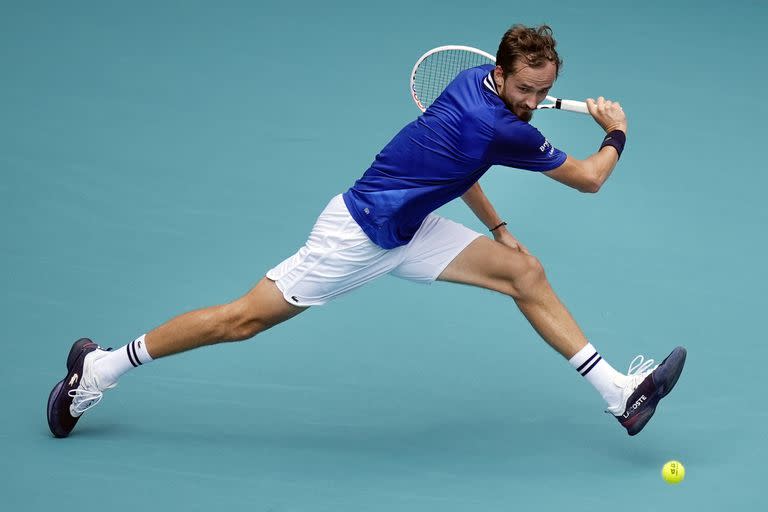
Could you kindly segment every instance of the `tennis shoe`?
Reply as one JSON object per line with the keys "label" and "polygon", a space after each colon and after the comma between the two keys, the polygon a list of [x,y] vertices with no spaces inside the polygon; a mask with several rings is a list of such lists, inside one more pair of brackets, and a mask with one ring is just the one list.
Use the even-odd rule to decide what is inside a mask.
{"label": "tennis shoe", "polygon": [[685,348],[677,347],[659,364],[654,366],[654,359],[645,360],[642,355],[638,355],[630,364],[628,375],[621,377],[614,383],[618,386],[623,387],[622,398],[618,405],[608,408],[606,412],[613,414],[619,422],[627,431],[630,436],[638,434],[650,420],[653,415],[660,400],[666,396],[674,387],[683,369],[687,353]]}
{"label": "tennis shoe", "polygon": [[109,349],[103,349],[90,339],[84,338],[78,340],[72,345],[67,360],[67,368],[68,372],[65,378],[56,384],[49,395],[47,410],[47,416],[49,428],[55,437],[62,438],[69,435],[84,412],[96,405],[101,401],[103,391],[115,385],[101,387],[93,369],[94,362],[108,354]]}

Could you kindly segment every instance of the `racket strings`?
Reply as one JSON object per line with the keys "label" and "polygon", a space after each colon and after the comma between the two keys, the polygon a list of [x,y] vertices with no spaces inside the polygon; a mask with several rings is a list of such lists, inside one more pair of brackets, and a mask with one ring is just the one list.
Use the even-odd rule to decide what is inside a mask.
{"label": "racket strings", "polygon": [[494,63],[487,58],[481,55],[463,50],[446,50],[437,52],[427,57],[419,66],[414,77],[414,92],[424,108],[429,107],[439,96],[445,88],[461,71],[482,65]]}

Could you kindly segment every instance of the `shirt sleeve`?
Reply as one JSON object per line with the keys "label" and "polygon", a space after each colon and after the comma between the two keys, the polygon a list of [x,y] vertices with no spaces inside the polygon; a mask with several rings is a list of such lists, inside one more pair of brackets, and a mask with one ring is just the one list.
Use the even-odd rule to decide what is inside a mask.
{"label": "shirt sleeve", "polygon": [[536,128],[525,122],[520,120],[505,108],[497,110],[494,129],[494,135],[486,153],[486,159],[490,165],[502,165],[532,171],[547,171],[555,169],[564,163],[567,157],[565,153],[554,147]]}

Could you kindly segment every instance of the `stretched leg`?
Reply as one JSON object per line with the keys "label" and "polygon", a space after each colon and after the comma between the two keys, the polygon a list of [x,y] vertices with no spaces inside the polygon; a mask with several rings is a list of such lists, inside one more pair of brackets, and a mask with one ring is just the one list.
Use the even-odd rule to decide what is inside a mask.
{"label": "stretched leg", "polygon": [[242,297],[231,303],[188,312],[173,319],[149,332],[145,338],[146,348],[153,359],[159,358],[204,346],[224,342],[245,340],[299,314],[308,308],[295,306],[285,301],[284,297],[273,281],[263,278],[255,287]]}
{"label": "stretched leg", "polygon": [[230,303],[193,311],[180,315],[125,346],[113,352],[95,354],[94,371],[101,389],[110,388],[123,373],[148,361],[204,346],[224,342],[246,340],[269,328],[298,314],[308,308],[295,306],[285,301],[282,294],[273,281],[263,278],[252,290],[242,297]]}
{"label": "stretched leg", "polygon": [[440,274],[439,280],[475,285],[500,292],[513,298],[520,310],[546,342],[566,358],[596,389],[606,401],[608,409],[631,436],[639,433],[653,416],[658,402],[672,390],[681,374],[686,357],[686,350],[679,346],[660,364],[652,368],[652,359],[627,376],[617,372],[602,358],[587,340],[575,321],[549,285],[540,262],[534,257],[481,236],[467,246]]}
{"label": "stretched leg", "polygon": [[569,360],[589,343],[578,325],[552,289],[546,277],[543,267],[536,258],[481,236],[475,240],[454,259],[439,276],[438,280],[474,285],[503,293],[513,298],[520,310],[543,339],[563,356]]}
{"label": "stretched leg", "polygon": [[67,376],[55,385],[49,397],[47,411],[49,427],[56,437],[67,437],[83,413],[100,401],[104,390],[114,386],[118,378],[128,370],[152,359],[170,355],[215,343],[247,339],[304,311],[307,307],[298,307],[286,302],[274,282],[264,277],[249,293],[231,303],[189,312],[173,319],[127,345],[115,351],[102,350],[88,338],[80,339],[72,346],[67,361]]}

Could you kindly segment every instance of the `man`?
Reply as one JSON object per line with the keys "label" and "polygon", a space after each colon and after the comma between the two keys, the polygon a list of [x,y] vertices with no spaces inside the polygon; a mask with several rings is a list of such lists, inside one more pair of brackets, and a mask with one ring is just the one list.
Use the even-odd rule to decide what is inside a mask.
{"label": "man", "polygon": [[[551,288],[539,261],[510,233],[483,192],[477,180],[493,165],[503,165],[538,172],[582,192],[597,192],[610,175],[624,148],[627,121],[619,102],[588,99],[589,112],[607,134],[599,150],[584,160],[576,160],[552,146],[529,122],[537,105],[543,101],[556,79],[561,64],[549,26],[532,28],[516,25],[506,32],[499,46],[496,66],[483,66],[462,72],[423,115],[405,127],[381,152],[363,176],[347,192],[332,199],[318,219],[304,247],[270,271],[249,293],[234,302],[182,314],[116,351],[104,350],[87,338],[76,341],[67,358],[68,375],[53,388],[48,401],[48,423],[55,437],[67,437],[82,414],[101,400],[103,391],[114,386],[122,373],[158,358],[223,341],[245,340],[316,305],[323,304],[385,273],[418,282],[446,281],[488,288],[512,297],[536,331],[596,388],[606,401],[607,408],[633,436],[649,421],[658,403],[674,386],[683,368],[686,350],[679,346],[657,367],[651,359],[624,376],[600,357]],[[492,233],[494,240],[433,213],[438,207],[460,196]]]}

